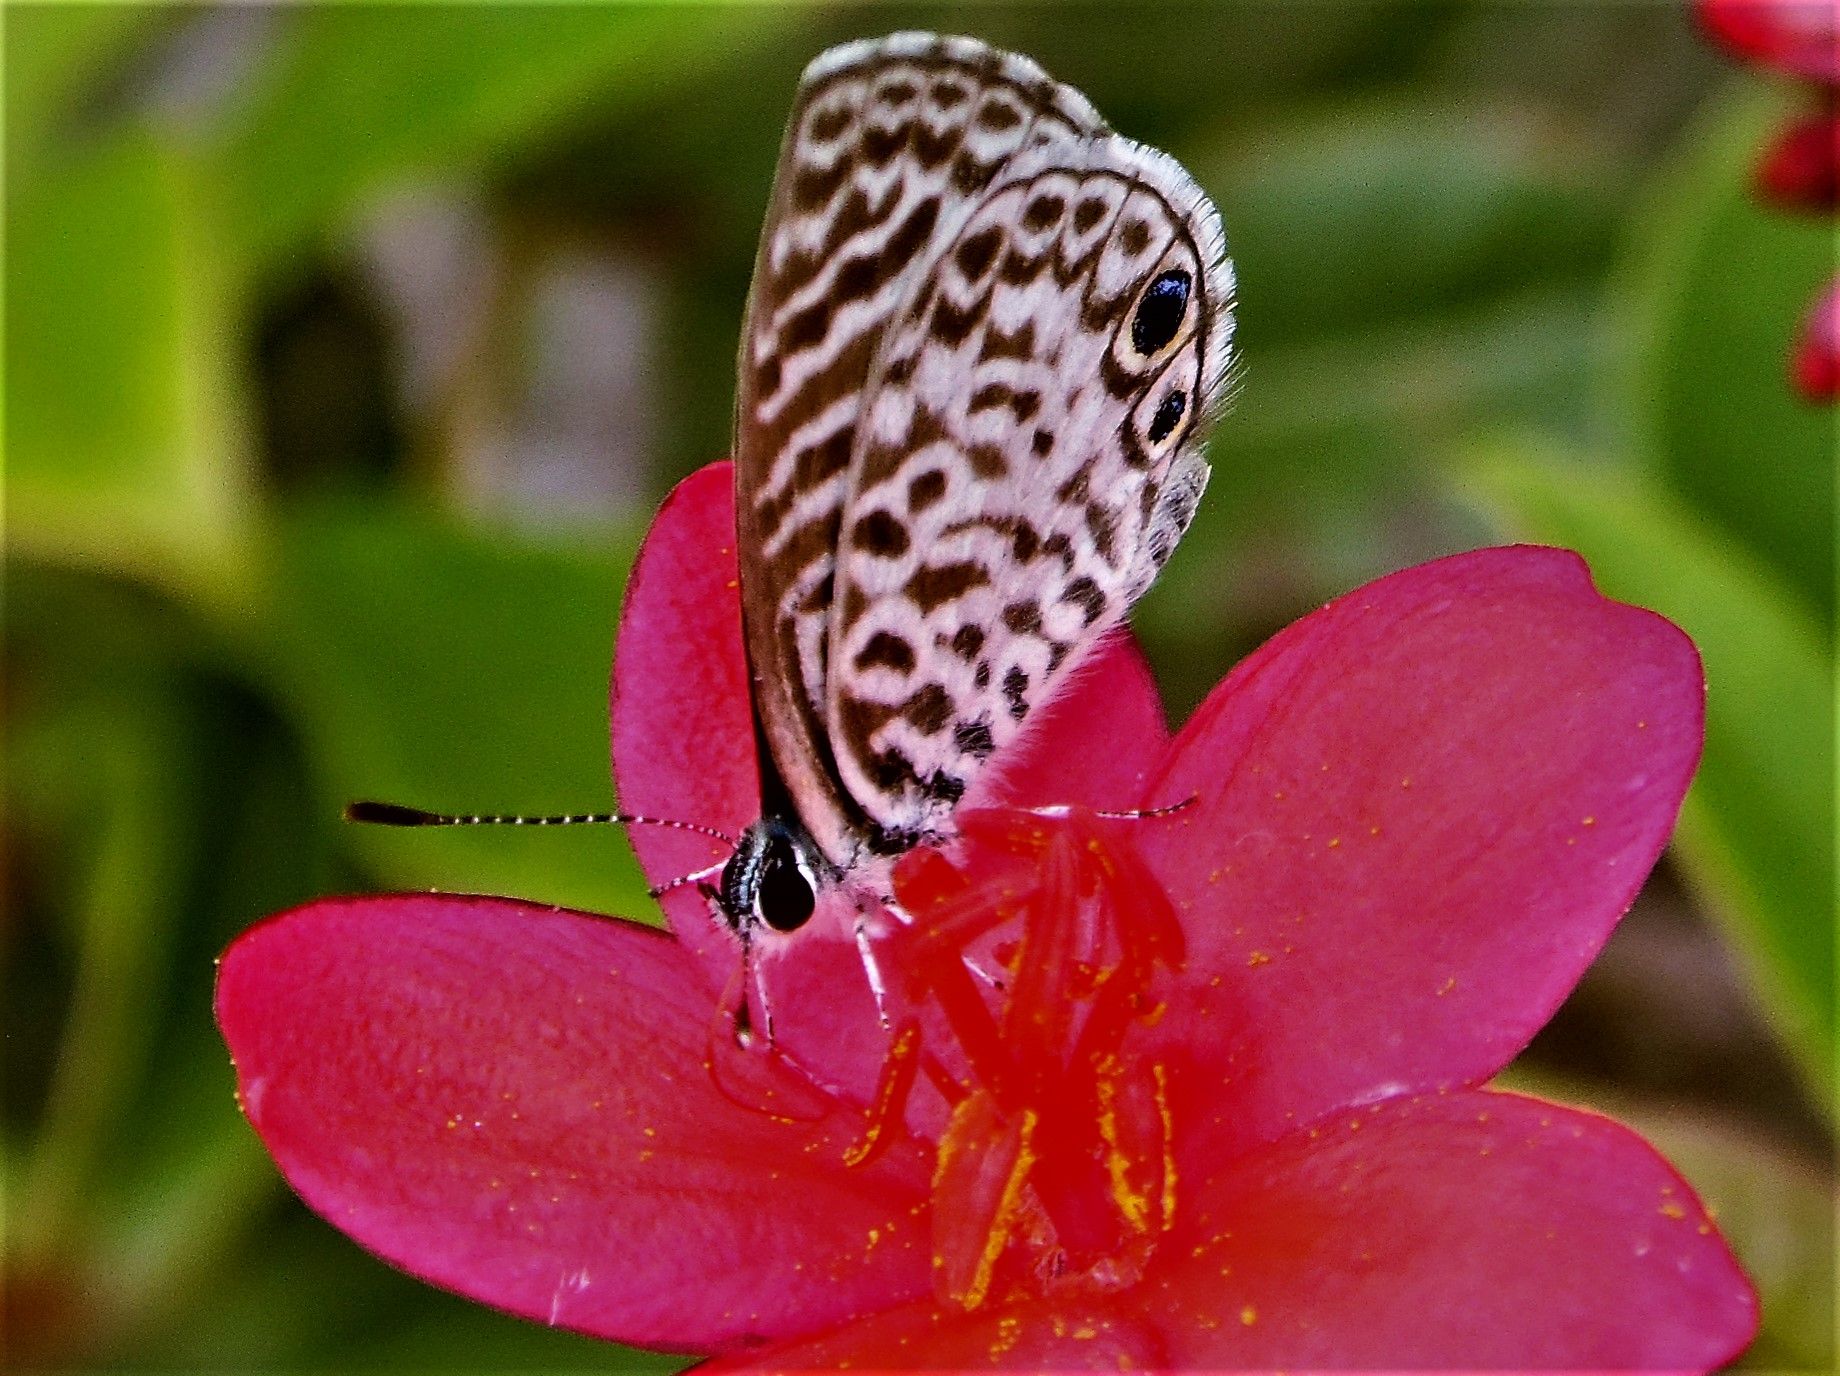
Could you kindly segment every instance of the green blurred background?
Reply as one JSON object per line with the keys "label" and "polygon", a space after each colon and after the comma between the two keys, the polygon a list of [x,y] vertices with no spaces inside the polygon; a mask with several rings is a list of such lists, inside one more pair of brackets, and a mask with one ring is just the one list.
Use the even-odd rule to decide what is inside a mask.
{"label": "green blurred background", "polygon": [[1702,646],[1712,693],[1705,760],[1676,843],[1610,948],[1510,1080],[1621,1115],[1666,1149],[1708,1199],[1766,1297],[1756,1368],[1833,1367],[1833,415],[1796,402],[1784,384],[1786,340],[1835,256],[1831,225],[1762,213],[1747,198],[1757,146],[1801,95],[1724,66],[1674,3],[1562,6],[1367,3],[1193,7],[252,8],[6,7],[6,451],[4,1068],[5,1346],[13,1369],[663,1369],[673,1364],[492,1315],[388,1271],[292,1200],[232,1103],[230,1065],[209,1019],[213,955],[258,916],[323,893],[413,887],[483,890],[653,917],[623,843],[606,832],[390,834],[343,827],[340,804],[367,795],[460,809],[577,810],[608,805],[605,681],[625,569],[650,511],[676,478],[726,451],[737,327],[780,130],[801,65],[833,41],[910,26],[969,32],[1031,54],[1091,96],[1120,130],[1174,151],[1219,201],[1241,277],[1242,390],[1214,445],[1215,480],[1197,524],[1137,620],[1177,716],[1271,630],[1361,580],[1451,550],[1519,538],[1580,548],[1610,594],[1665,611]]}

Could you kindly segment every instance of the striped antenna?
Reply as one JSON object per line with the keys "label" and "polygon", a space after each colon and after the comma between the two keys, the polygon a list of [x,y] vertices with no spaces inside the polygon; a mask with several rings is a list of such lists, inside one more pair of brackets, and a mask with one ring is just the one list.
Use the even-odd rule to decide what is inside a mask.
{"label": "striped antenna", "polygon": [[399,827],[498,825],[529,826],[556,826],[590,824],[631,824],[657,826],[694,832],[735,846],[739,844],[736,838],[720,830],[693,823],[621,813],[591,813],[536,816],[505,814],[494,815],[437,813],[403,805],[373,801],[357,801],[346,806],[344,816],[347,821]]}

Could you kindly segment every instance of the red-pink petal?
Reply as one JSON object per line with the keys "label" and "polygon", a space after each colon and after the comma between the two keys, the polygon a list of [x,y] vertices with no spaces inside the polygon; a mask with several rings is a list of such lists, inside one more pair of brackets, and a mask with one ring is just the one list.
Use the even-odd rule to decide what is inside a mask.
{"label": "red-pink petal", "polygon": [[1796,386],[1809,401],[1830,404],[1840,393],[1840,278],[1836,278],[1817,301],[1802,324],[1794,352],[1792,371]]}
{"label": "red-pink petal", "polygon": [[[655,518],[629,579],[614,660],[611,699],[611,733],[615,781],[623,810],[712,827],[736,836],[761,817],[760,786],[741,626],[731,463],[720,462],[693,473],[674,489]],[[793,942],[768,937],[761,955],[779,1042],[832,1084],[867,1101],[886,1043],[851,935],[854,912],[834,896]],[[742,996],[741,947],[694,884],[682,884],[660,898],[671,928],[704,971],[710,1001],[734,1007]],[[653,884],[663,885],[725,861],[732,848],[720,841],[667,827],[636,825],[627,829],[635,851]]]}
{"label": "red-pink petal", "polygon": [[[611,709],[613,766],[620,804],[627,811],[739,833],[759,818],[760,798],[745,654],[742,647],[733,513],[732,464],[709,464],[683,481],[667,498],[646,537],[628,584],[613,666]],[[730,849],[720,841],[663,827],[633,826],[628,833],[648,877],[659,885],[725,860]],[[663,896],[663,907],[679,938],[707,965],[718,989],[735,967],[735,948],[692,885]]]}
{"label": "red-pink petal", "polygon": [[[292,1185],[316,1210],[383,1258],[437,1284],[533,1319],[633,1343],[704,1352],[832,1325],[928,1292],[930,1251],[924,1214],[931,1161],[899,1144],[869,1168],[845,1170],[839,1157],[861,1128],[861,1117],[827,1103],[796,1077],[762,1082],[761,1056],[721,1058],[732,1072],[719,1088],[707,1065],[718,1039],[717,1010],[694,962],[667,936],[635,925],[483,897],[404,896],[320,902],[273,919],[242,936],[221,961],[217,1017],[236,1061],[243,1108]],[[767,1088],[792,1123],[765,1112]]]}
{"label": "red-pink petal", "polygon": [[1766,200],[1782,208],[1830,212],[1840,205],[1840,115],[1830,108],[1824,112],[1805,116],[1788,124],[1776,135],[1760,162],[1756,174],[1757,191]]}
{"label": "red-pink petal", "polygon": [[1480,1082],[1507,1062],[1556,1009],[1626,909],[1667,839],[1700,750],[1704,694],[1699,660],[1688,638],[1661,617],[1601,598],[1576,554],[1525,547],[1477,551],[1401,572],[1352,593],[1286,630],[1241,665],[1205,702],[1176,742],[1157,796],[1197,793],[1198,805],[1136,836],[1182,914],[1190,953],[1185,987],[1158,1028],[1195,1111],[1223,1116],[1240,1145],[1269,1139],[1332,1108],[1418,1089]]}
{"label": "red-pink petal", "polygon": [[815,1338],[795,1340],[757,1352],[739,1353],[697,1369],[701,1373],[756,1372],[801,1373],[846,1370],[870,1372],[927,1371],[944,1373],[993,1369],[1033,1372],[1115,1371],[1156,1371],[1170,1369],[1157,1328],[1131,1314],[1128,1295],[1092,1300],[1035,1301],[992,1305],[972,1313],[923,1300]]}
{"label": "red-pink petal", "polygon": [[821,1336],[729,1358],[716,1370],[917,1369],[1454,1369],[1707,1371],[1745,1348],[1759,1322],[1756,1296],[1689,1186],[1642,1140],[1610,1120],[1515,1096],[1462,1091],[1349,1111],[1238,1162],[1218,1178],[1179,1181],[1180,1227],[1164,1239],[1144,1281],[1123,1291],[993,1304],[970,1315],[921,1300]]}
{"label": "red-pink petal", "polygon": [[1834,0],[1698,0],[1696,7],[1702,25],[1713,38],[1738,57],[1758,62],[1788,73],[1832,85],[1840,84],[1840,24]]}
{"label": "red-pink petal", "polygon": [[1167,1239],[1156,1268],[1135,1297],[1135,1311],[1161,1328],[1171,1366],[1334,1367],[1709,1370],[1737,1355],[1752,1339],[1759,1321],[1756,1295],[1690,1187],[1645,1141],[1611,1120],[1512,1095],[1462,1090],[1342,1112],[1203,1182],[1182,1210],[1183,1232]]}

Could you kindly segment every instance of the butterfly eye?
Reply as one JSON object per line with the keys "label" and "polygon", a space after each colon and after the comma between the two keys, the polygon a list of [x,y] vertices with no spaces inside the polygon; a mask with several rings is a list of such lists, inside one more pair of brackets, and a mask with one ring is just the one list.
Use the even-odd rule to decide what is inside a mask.
{"label": "butterfly eye", "polygon": [[1157,408],[1148,432],[1148,438],[1152,444],[1161,443],[1173,432],[1186,412],[1187,398],[1184,392],[1177,390],[1167,394]]}
{"label": "butterfly eye", "polygon": [[1158,275],[1150,284],[1140,301],[1133,319],[1131,331],[1133,346],[1140,355],[1149,356],[1164,348],[1176,335],[1185,317],[1192,284],[1192,276],[1183,269],[1170,269]]}
{"label": "butterfly eye", "polygon": [[760,919],[776,931],[787,932],[795,931],[811,918],[815,909],[815,896],[810,879],[799,866],[789,841],[776,840],[768,850],[763,860],[754,901],[755,910]]}

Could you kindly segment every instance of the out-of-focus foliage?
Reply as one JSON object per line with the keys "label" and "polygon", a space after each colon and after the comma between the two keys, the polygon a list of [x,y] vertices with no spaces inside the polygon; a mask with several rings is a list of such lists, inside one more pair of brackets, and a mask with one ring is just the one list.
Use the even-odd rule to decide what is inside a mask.
{"label": "out-of-focus foliage", "polygon": [[189,155],[140,130],[71,152],[41,177],[8,184],[8,316],[7,499],[11,539],[21,552],[165,582],[177,590],[223,596],[243,577],[254,493],[236,426],[227,356],[231,333],[213,232],[201,215],[199,168]]}
{"label": "out-of-focus foliage", "polygon": [[1174,711],[1185,711],[1243,651],[1314,603],[1392,567],[1505,537],[1577,546],[1609,592],[1673,616],[1702,646],[1711,692],[1706,760],[1672,862],[1528,1062],[1548,1092],[1644,1123],[1712,1202],[1766,1296],[1758,1366],[1831,1366],[1833,917],[1833,419],[1787,394],[1780,351],[1804,299],[1831,270],[1831,236],[1749,206],[1745,172],[1782,98],[1722,69],[1669,7],[1364,3],[941,9],[777,7],[11,7],[6,13],[6,904],[3,1146],[8,1354],[23,1368],[664,1369],[673,1366],[479,1311],[384,1269],[294,1203],[230,1102],[230,1071],[210,1021],[211,956],[252,920],[321,893],[394,887],[473,888],[644,916],[649,909],[623,843],[607,831],[367,833],[337,819],[357,795],[472,811],[572,811],[607,806],[606,670],[624,572],[650,510],[675,479],[727,446],[736,329],[783,119],[800,66],[832,41],[909,25],[970,32],[1031,53],[1089,93],[1118,127],[1182,157],[1221,205],[1240,273],[1242,368],[1202,516],[1138,618]]}
{"label": "out-of-focus foliage", "polygon": [[1834,1094],[1834,681],[1833,644],[1835,416],[1798,398],[1782,383],[1782,343],[1801,288],[1828,270],[1834,243],[1826,225],[1765,214],[1748,197],[1756,149],[1785,107],[1775,92],[1744,92],[1708,110],[1662,176],[1652,210],[1631,222],[1621,280],[1628,288],[1626,354],[1603,381],[1607,410],[1632,439],[1632,452],[1613,477],[1599,454],[1541,455],[1527,447],[1483,465],[1478,482],[1511,532],[1585,552],[1608,593],[1662,611],[1691,633],[1706,660],[1709,699],[1706,753],[1676,841],[1690,873],[1749,960],[1782,1034],[1823,1102]]}
{"label": "out-of-focus foliage", "polygon": [[1632,234],[1630,379],[1621,403],[1633,422],[1637,457],[1704,515],[1745,545],[1814,616],[1827,635],[1833,633],[1835,413],[1806,403],[1781,384],[1784,345],[1803,309],[1809,285],[1834,271],[1834,227],[1817,216],[1794,217],[1758,204],[1753,183],[1758,150],[1796,104],[1785,92],[1766,88],[1742,93],[1712,109],[1660,179],[1652,211]]}
{"label": "out-of-focus foliage", "polygon": [[313,8],[288,19],[289,34],[270,47],[211,142],[224,187],[223,221],[241,260],[255,267],[274,264],[302,241],[337,231],[363,200],[391,183],[464,171],[484,174],[576,129],[611,123],[665,92],[695,87],[731,71],[755,37],[782,22],[770,8],[717,9],[650,6],[559,8],[533,17],[514,6],[472,6],[431,19],[409,7]]}
{"label": "out-of-focus foliage", "polygon": [[[611,808],[606,684],[580,667],[608,661],[631,540],[615,536],[593,551],[502,535],[493,537],[381,505],[299,513],[280,530],[273,644],[265,678],[317,747],[312,761],[318,806],[329,817],[358,796],[441,804],[468,797],[515,799],[523,812],[558,813]],[[349,837],[366,869],[384,886],[503,893],[598,911],[635,912],[649,906],[633,867],[609,859],[624,849],[608,830],[560,829],[516,836],[477,828],[428,833],[373,828]]]}

